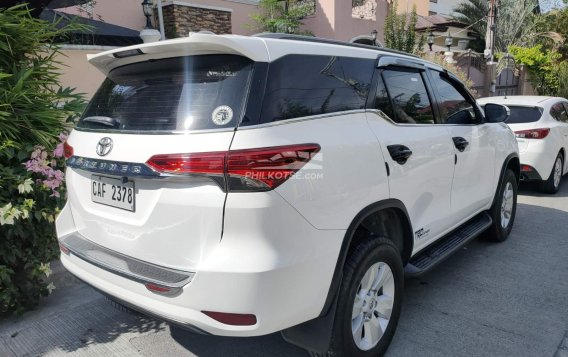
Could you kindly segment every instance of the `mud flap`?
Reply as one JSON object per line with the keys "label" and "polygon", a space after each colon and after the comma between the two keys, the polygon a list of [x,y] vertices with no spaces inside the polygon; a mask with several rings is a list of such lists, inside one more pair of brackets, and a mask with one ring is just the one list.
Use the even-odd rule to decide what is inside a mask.
{"label": "mud flap", "polygon": [[337,306],[338,297],[337,293],[326,315],[308,321],[281,331],[282,336],[285,341],[311,352],[319,354],[326,354],[330,346],[334,322]]}

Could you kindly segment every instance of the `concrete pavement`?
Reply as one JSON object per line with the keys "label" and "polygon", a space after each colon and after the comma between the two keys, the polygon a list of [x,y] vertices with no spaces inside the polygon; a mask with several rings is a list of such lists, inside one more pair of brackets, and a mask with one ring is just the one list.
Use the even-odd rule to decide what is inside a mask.
{"label": "concrete pavement", "polygon": [[[557,196],[542,195],[527,186],[521,188],[516,222],[511,238],[504,243],[496,244],[476,240],[429,273],[418,279],[407,279],[402,315],[397,332],[387,356],[543,356],[568,357],[568,230],[568,177]],[[305,352],[284,342],[278,334],[255,338],[226,338],[196,335],[148,318],[118,311],[111,308],[102,296],[85,285],[80,283],[57,289],[38,310],[28,313],[21,318],[13,318],[0,322],[0,356],[70,355],[77,356],[105,356],[110,355],[133,356],[308,356]]]}

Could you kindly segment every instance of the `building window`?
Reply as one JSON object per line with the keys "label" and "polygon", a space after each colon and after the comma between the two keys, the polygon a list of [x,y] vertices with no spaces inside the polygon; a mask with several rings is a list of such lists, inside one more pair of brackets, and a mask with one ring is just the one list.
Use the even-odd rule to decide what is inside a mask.
{"label": "building window", "polygon": [[376,0],[352,0],[352,17],[357,18],[376,21],[376,11],[377,5]]}
{"label": "building window", "polygon": [[429,11],[429,16],[437,15],[437,12],[433,11]]}

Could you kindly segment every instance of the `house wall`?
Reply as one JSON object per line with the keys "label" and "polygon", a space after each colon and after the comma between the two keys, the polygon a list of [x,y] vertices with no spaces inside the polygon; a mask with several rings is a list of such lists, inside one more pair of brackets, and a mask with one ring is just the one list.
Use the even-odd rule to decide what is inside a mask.
{"label": "house wall", "polygon": [[[92,12],[93,19],[97,20],[100,19],[108,23],[137,30],[143,29],[146,22],[142,11],[141,0],[97,0]],[[251,35],[257,31],[246,28],[245,25],[251,22],[249,14],[257,12],[257,8],[258,0],[162,0],[162,6],[177,4],[197,5],[228,9],[231,9],[231,30],[233,34]],[[80,12],[78,6],[74,6],[56,10],[71,14],[85,16],[86,14]]]}
{"label": "house wall", "polygon": [[163,5],[174,3],[178,4],[199,5],[219,8],[227,10],[231,9],[231,30],[233,34],[245,35],[249,35],[259,32],[255,30],[248,28],[247,25],[253,23],[250,18],[250,14],[258,12],[258,0],[178,0],[174,1],[170,0],[163,0]]}
{"label": "house wall", "polygon": [[[141,0],[96,0],[96,4],[93,6],[92,13],[92,18],[95,20],[101,20],[108,23],[136,30],[141,29],[145,26],[146,21],[142,11]],[[86,17],[86,12],[80,12],[78,5],[65,8],[57,9],[58,11]]]}
{"label": "house wall", "polygon": [[65,46],[56,60],[61,62],[60,69],[60,82],[63,87],[69,87],[76,88],[76,92],[85,94],[86,99],[90,99],[103,81],[105,77],[99,70],[89,64],[87,60],[87,54],[92,54],[101,52],[108,49],[96,46]]}
{"label": "house wall", "polygon": [[431,6],[430,0],[398,0],[398,13],[407,13],[412,11],[414,6],[416,6],[416,10],[418,15],[425,16],[429,16],[430,4]]}
{"label": "house wall", "polygon": [[460,0],[438,0],[435,2],[430,1],[429,4],[429,11],[438,14],[448,16],[452,15],[453,11],[453,7],[454,8],[462,1]]}
{"label": "house wall", "polygon": [[344,1],[340,0],[336,1],[337,13],[335,24],[335,39],[347,41],[356,36],[371,34],[372,30],[377,30],[378,33],[377,38],[380,42],[384,38],[383,34],[384,22],[387,12],[387,3],[383,0],[376,0],[375,20],[357,18],[352,16],[351,5],[351,1]]}
{"label": "house wall", "polygon": [[187,36],[191,32],[195,32],[203,30],[211,31],[217,34],[230,34],[232,30],[231,16],[232,10],[228,8],[221,8],[208,6],[206,7],[199,5],[184,5],[174,3],[163,6],[163,16],[166,38],[171,38]]}

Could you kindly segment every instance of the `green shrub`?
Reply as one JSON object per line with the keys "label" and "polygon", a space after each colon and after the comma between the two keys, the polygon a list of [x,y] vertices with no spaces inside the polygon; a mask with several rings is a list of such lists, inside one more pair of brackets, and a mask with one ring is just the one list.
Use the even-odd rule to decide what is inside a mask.
{"label": "green shrub", "polygon": [[416,26],[418,19],[415,5],[410,13],[399,14],[397,11],[398,7],[398,0],[394,0],[389,6],[388,12],[384,24],[384,43],[385,47],[409,53],[420,54],[423,50],[425,43],[425,38],[423,35],[417,36],[416,31]]}
{"label": "green shrub", "polygon": [[49,262],[57,256],[58,247],[53,223],[56,215],[64,204],[65,190],[63,183],[63,161],[61,144],[53,151],[48,151],[42,146],[35,147],[18,145],[6,140],[0,147],[0,233],[1,237],[0,244],[0,316],[15,312],[19,314],[36,305],[41,296],[45,296],[55,287],[51,284],[48,285],[45,278],[50,275]]}
{"label": "green shrub", "polygon": [[61,88],[58,78],[61,65],[55,60],[60,53],[56,43],[63,40],[68,33],[79,29],[76,25],[62,26],[58,23],[50,23],[31,17],[27,7],[22,5],[6,9],[0,9],[0,316],[22,312],[37,305],[41,297],[47,295],[54,287],[47,284],[45,277],[50,274],[49,263],[57,254],[58,249],[53,222],[57,213],[64,203],[65,190],[62,184],[63,179],[62,136],[69,124],[84,108],[84,100],[70,88]]}

